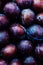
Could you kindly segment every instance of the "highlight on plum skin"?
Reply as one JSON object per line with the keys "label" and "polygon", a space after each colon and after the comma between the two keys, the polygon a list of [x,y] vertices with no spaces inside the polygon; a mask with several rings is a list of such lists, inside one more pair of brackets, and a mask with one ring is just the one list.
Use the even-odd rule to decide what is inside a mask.
{"label": "highlight on plum skin", "polygon": [[36,18],[36,22],[42,25],[43,25],[43,13],[38,13],[40,14],[37,14]]}

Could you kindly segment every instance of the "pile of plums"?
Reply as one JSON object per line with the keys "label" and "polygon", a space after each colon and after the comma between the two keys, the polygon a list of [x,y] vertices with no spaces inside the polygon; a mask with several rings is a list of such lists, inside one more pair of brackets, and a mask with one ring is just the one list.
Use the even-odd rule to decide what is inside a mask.
{"label": "pile of plums", "polygon": [[0,0],[0,65],[43,65],[43,0]]}

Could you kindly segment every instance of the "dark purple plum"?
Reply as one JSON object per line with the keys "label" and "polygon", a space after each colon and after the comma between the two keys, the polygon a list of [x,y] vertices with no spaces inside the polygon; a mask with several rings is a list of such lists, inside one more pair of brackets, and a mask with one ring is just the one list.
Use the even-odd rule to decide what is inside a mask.
{"label": "dark purple plum", "polygon": [[35,54],[36,58],[41,59],[43,59],[43,44],[39,45],[38,44],[35,48]]}
{"label": "dark purple plum", "polygon": [[23,54],[26,55],[30,54],[32,52],[33,46],[32,48],[32,43],[28,40],[23,40],[19,42],[21,43],[18,45],[18,47],[19,51]]}
{"label": "dark purple plum", "polygon": [[35,10],[36,11],[41,12],[39,11],[43,11],[43,0],[33,0],[33,6]]}
{"label": "dark purple plum", "polygon": [[9,3],[5,4],[4,9],[4,13],[8,15],[9,17],[13,18],[14,16],[14,18],[19,16],[20,10],[16,3],[12,2],[7,2]]}
{"label": "dark purple plum", "polygon": [[22,8],[26,8],[30,6],[32,4],[32,0],[16,0],[16,2],[18,5],[19,6]]}
{"label": "dark purple plum", "polygon": [[23,9],[21,13],[22,24],[26,26],[27,26],[33,23],[35,17],[35,13],[30,9]]}
{"label": "dark purple plum", "polygon": [[36,62],[32,56],[27,57],[24,61],[24,65],[36,65]]}
{"label": "dark purple plum", "polygon": [[42,27],[39,25],[32,25],[31,27],[27,28],[27,34],[28,38],[29,36],[34,39],[37,40],[43,40],[43,27]]}
{"label": "dark purple plum", "polygon": [[23,39],[25,36],[25,31],[26,31],[24,27],[22,25],[18,24],[13,24],[10,28],[10,30],[14,38],[19,39]]}
{"label": "dark purple plum", "polygon": [[0,65],[7,65],[6,61],[2,59],[0,59]]}
{"label": "dark purple plum", "polygon": [[0,45],[4,46],[5,43],[6,45],[9,41],[9,36],[7,32],[5,31],[0,31]]}
{"label": "dark purple plum", "polygon": [[0,14],[0,27],[4,27],[5,26],[9,23],[7,18],[4,14]]}
{"label": "dark purple plum", "polygon": [[4,57],[9,58],[14,56],[12,55],[15,55],[17,50],[15,45],[11,44],[8,44],[10,45],[6,45],[3,49],[2,47],[2,53]]}
{"label": "dark purple plum", "polygon": [[16,58],[17,59],[13,59],[10,64],[11,65],[21,65],[21,62]]}

